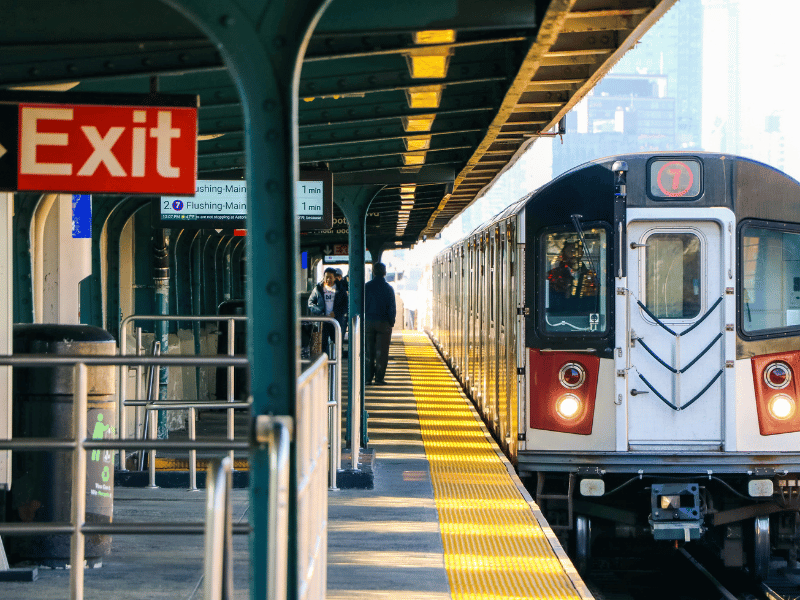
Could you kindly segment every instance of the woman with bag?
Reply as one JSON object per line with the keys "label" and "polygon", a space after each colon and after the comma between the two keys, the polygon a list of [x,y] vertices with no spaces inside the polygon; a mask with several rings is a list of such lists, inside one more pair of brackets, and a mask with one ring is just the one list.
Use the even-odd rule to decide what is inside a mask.
{"label": "woman with bag", "polygon": [[[343,332],[348,308],[348,295],[336,278],[335,269],[328,266],[325,270],[323,280],[317,284],[308,299],[308,305],[309,313],[314,316],[325,316],[335,318],[339,323]],[[335,330],[332,324],[324,323],[322,330],[322,351],[328,353],[329,340],[333,339],[335,335]]]}

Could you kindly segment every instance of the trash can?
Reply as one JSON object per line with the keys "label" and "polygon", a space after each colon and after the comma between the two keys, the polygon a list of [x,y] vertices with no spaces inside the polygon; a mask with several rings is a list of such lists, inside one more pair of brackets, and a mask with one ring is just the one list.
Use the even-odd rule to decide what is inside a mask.
{"label": "trash can", "polygon": [[[15,368],[13,378],[13,439],[29,437],[71,439],[73,423],[73,367],[67,366],[51,368]],[[13,455],[11,502],[12,519],[23,522],[71,522],[72,451],[45,452],[15,451]],[[86,325],[18,324],[14,326],[13,354],[49,354],[61,356],[88,355],[116,356],[116,341],[106,330]],[[114,452],[106,450],[87,451],[86,523],[111,523],[113,513]],[[88,367],[88,439],[114,438],[115,412],[115,367],[96,367]],[[5,541],[12,560],[24,560],[51,567],[64,567],[70,560],[71,535],[42,535],[38,536],[9,536]],[[111,535],[87,535],[85,539],[85,558],[90,565],[98,566],[111,549]]]}
{"label": "trash can", "polygon": [[[245,400],[249,393],[249,372],[244,368],[235,368],[234,373],[234,400]],[[246,340],[246,321],[234,321],[234,354],[243,355],[247,353]],[[246,314],[245,304],[244,300],[229,300],[221,302],[218,308],[219,316],[237,316]],[[216,396],[218,400],[227,401],[228,393],[228,367],[221,367],[217,369],[216,384]],[[218,337],[218,355],[228,355],[228,321],[219,321],[220,333]]]}

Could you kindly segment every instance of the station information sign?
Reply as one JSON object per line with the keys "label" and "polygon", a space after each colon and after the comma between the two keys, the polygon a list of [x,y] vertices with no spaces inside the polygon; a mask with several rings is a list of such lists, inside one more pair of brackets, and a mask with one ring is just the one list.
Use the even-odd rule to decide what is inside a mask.
{"label": "station information sign", "polygon": [[[242,180],[197,180],[193,197],[165,196],[160,197],[157,221],[153,226],[161,228],[188,228],[241,229],[246,227],[247,205],[247,189],[246,182]],[[301,229],[309,228],[320,229],[326,221],[332,223],[332,176],[330,172],[301,172],[300,180],[296,184],[295,203]]]}
{"label": "station information sign", "polygon": [[184,95],[153,95],[141,96],[70,94],[5,94],[0,99],[0,190],[82,193],[164,194],[188,195],[193,193],[197,161],[197,97]]}

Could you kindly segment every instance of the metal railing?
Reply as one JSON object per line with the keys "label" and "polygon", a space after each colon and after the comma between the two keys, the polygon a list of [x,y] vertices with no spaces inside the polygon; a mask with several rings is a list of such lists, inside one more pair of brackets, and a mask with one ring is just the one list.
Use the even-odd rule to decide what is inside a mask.
{"label": "metal railing", "polygon": [[[300,322],[309,322],[330,323],[334,328],[334,350],[328,358],[330,396],[327,404],[328,408],[329,440],[329,484],[328,489],[332,491],[337,490],[337,473],[341,466],[341,425],[342,403],[342,357],[343,339],[341,326],[335,318],[327,317],[302,317]],[[303,363],[310,363],[310,360],[304,360]]]}
{"label": "metal railing", "polygon": [[[349,387],[353,390],[352,397],[348,400],[351,404],[352,408],[351,412],[352,418],[350,445],[351,451],[351,470],[358,470],[361,435],[360,429],[361,425],[361,360],[354,360],[350,362],[353,366],[352,378],[355,383]],[[360,357],[361,352],[360,317],[356,314],[351,321],[350,351],[354,357]]]}
{"label": "metal railing", "polygon": [[[102,534],[152,534],[169,535],[204,534],[206,528],[203,523],[86,523],[87,450],[118,450],[126,440],[103,440],[87,439],[88,366],[135,366],[139,364],[154,366],[247,366],[248,362],[244,357],[155,357],[55,356],[18,355],[14,356],[0,356],[0,366],[23,367],[73,367],[73,403],[72,410],[73,428],[72,439],[32,438],[0,439],[0,450],[38,451],[69,450],[73,452],[72,477],[71,522],[46,522],[0,523],[0,535],[49,535],[68,534],[72,536],[70,550],[70,599],[82,600],[84,586],[85,536]],[[137,443],[146,450],[195,448],[224,451],[249,449],[248,442],[234,442],[229,440],[182,442],[171,440],[142,440]],[[230,532],[239,534],[250,533],[250,524],[230,526]]]}
{"label": "metal railing", "polygon": [[[326,451],[329,444],[324,419],[327,412],[328,384],[328,361],[323,353],[299,378],[297,390],[295,446],[296,451],[297,507],[297,600],[324,598],[327,581],[327,502],[326,477],[327,471]],[[285,590],[282,594],[268,595],[269,598],[285,598]]]}
{"label": "metal railing", "polygon": [[206,600],[226,600],[233,597],[232,504],[231,500],[232,474],[232,462],[229,456],[222,459],[213,459],[209,465],[207,479],[206,524],[204,550],[204,584]]}
{"label": "metal railing", "polygon": [[[227,322],[227,356],[234,356],[234,347],[235,321],[246,321],[247,317],[243,315],[129,315],[120,322],[120,355],[127,356],[127,325],[137,321],[158,321],[175,322],[179,321],[200,322]],[[234,401],[234,366],[228,366],[227,381],[227,404],[223,406],[213,405],[207,401],[185,402],[179,406],[162,403],[146,410],[189,409],[189,437],[193,439],[195,411],[197,407],[208,408],[227,408],[227,433],[230,440],[235,439],[234,430],[234,409],[249,406],[245,403]],[[148,406],[140,402],[127,400],[127,374],[122,366],[119,373],[118,436],[122,441],[127,435],[127,416],[124,406]],[[190,489],[196,490],[196,454],[190,457]],[[137,407],[135,434],[137,438],[143,438],[145,432],[141,430],[141,416]],[[137,401],[141,398],[140,390],[141,366],[136,371],[136,395]],[[121,448],[119,454],[120,469],[125,469],[126,461],[126,450]],[[137,350],[137,357],[141,350],[141,327],[136,327]],[[156,392],[154,397],[158,398],[158,377],[156,377]],[[155,458],[151,457],[150,463],[152,471]],[[234,460],[232,451],[230,455],[232,464]],[[154,481],[150,485],[155,486]],[[151,423],[155,420],[150,418]]]}

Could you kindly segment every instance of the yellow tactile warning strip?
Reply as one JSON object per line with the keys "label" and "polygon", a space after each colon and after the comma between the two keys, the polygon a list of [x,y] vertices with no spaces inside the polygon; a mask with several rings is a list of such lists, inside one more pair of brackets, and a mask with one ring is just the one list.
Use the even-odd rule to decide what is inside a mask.
{"label": "yellow tactile warning strip", "polygon": [[426,336],[422,333],[404,332],[403,339],[417,405],[421,432],[430,468],[436,506],[438,511],[447,571],[453,600],[576,599],[581,598],[533,513],[531,507],[514,484],[503,462],[488,439],[458,386]]}
{"label": "yellow tactile warning strip", "polygon": [[[161,470],[176,471],[189,471],[189,458],[181,458],[157,457],[155,463],[157,471]],[[234,458],[234,469],[241,471],[249,470],[248,458]],[[196,462],[196,470],[203,471],[207,470],[209,461],[208,459],[199,458]]]}

